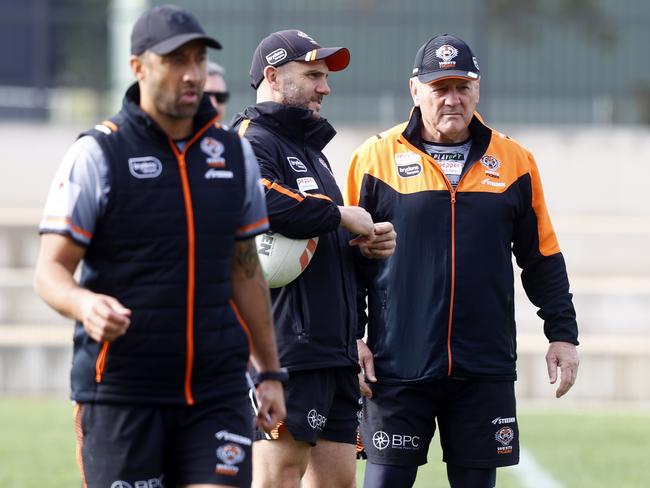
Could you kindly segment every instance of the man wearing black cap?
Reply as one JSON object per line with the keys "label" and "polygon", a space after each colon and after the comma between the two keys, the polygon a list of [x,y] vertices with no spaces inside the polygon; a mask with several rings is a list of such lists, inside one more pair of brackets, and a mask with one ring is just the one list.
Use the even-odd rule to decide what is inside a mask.
{"label": "man wearing black cap", "polygon": [[307,34],[296,29],[272,33],[260,43],[254,53],[250,73],[253,87],[257,92],[257,104],[247,108],[234,119],[234,126],[251,141],[260,165],[271,229],[292,238],[308,238],[319,236],[318,246],[308,267],[294,282],[271,291],[281,365],[290,371],[290,379],[286,389],[287,418],[272,434],[273,440],[260,440],[254,444],[254,487],[298,487],[302,478],[304,487],[350,487],[354,485],[358,396],[355,294],[352,246],[358,245],[361,252],[371,257],[380,258],[390,255],[395,245],[395,235],[389,222],[374,224],[368,213],[360,207],[345,206],[327,160],[321,151],[336,133],[321,115],[321,103],[330,90],[327,82],[328,72],[345,69],[351,56],[345,47],[323,48]]}
{"label": "man wearing black cap", "polygon": [[[214,126],[217,115],[203,91],[206,73],[206,47],[221,48],[188,11],[166,4],[149,9],[138,19],[132,31],[130,64],[137,82],[128,89],[120,113],[83,134],[69,150],[51,188],[40,230],[42,235],[35,282],[36,291],[57,311],[76,320],[71,380],[78,445],[78,459],[85,487],[250,487],[252,436],[245,373],[250,352],[261,375],[257,392],[260,406],[258,425],[268,430],[285,416],[281,381],[287,376],[278,363],[268,292],[255,251],[254,236],[269,228],[257,164],[250,145],[237,135]],[[83,269],[79,285],[72,274],[83,259]]]}
{"label": "man wearing black cap", "polygon": [[419,465],[426,463],[428,448],[437,424],[451,488],[494,488],[497,467],[516,464],[520,455],[514,391],[516,352],[512,252],[523,271],[522,280],[528,297],[538,307],[550,345],[546,358],[551,384],[557,380],[557,366],[561,368],[561,381],[556,396],[565,394],[575,382],[578,364],[576,349],[578,333],[565,265],[546,209],[539,174],[533,156],[518,143],[484,125],[475,112],[479,97],[480,70],[476,57],[463,40],[446,34],[429,39],[418,51],[409,85],[414,105],[408,121],[369,139],[354,153],[348,175],[348,203],[365,207],[376,220],[392,220],[401,239],[394,255],[386,260],[365,263],[359,299],[361,311],[368,299],[368,316],[362,314],[359,321],[368,325],[368,344],[358,341],[361,364],[369,384],[362,384],[364,399],[361,432],[368,459],[364,487],[411,487]]}

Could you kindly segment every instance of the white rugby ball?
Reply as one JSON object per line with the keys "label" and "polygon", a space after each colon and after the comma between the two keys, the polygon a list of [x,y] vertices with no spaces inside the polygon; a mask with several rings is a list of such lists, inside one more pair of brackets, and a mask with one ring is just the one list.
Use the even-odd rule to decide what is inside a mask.
{"label": "white rugby ball", "polygon": [[275,232],[270,231],[256,236],[256,243],[258,256],[266,279],[270,288],[275,288],[284,286],[296,279],[306,268],[310,262],[315,252],[319,238],[315,237],[308,239],[292,239]]}

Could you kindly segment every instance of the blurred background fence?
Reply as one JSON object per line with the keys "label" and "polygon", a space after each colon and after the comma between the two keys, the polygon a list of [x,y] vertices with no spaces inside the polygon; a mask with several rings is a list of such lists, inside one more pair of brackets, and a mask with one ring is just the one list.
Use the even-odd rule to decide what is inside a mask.
{"label": "blurred background fence", "polygon": [[[435,33],[450,32],[463,38],[474,48],[482,70],[480,111],[489,123],[519,140],[537,156],[545,186],[546,197],[567,262],[582,334],[580,380],[567,401],[622,402],[650,406],[650,202],[646,188],[650,179],[650,1],[641,0],[458,0],[449,3],[426,0],[185,0],[176,2],[192,10],[225,48],[213,57],[226,67],[231,100],[228,107],[231,115],[255,100],[248,78],[251,54],[260,39],[275,29],[300,28],[325,45],[350,47],[353,62],[345,72],[331,74],[332,95],[325,100],[323,111],[340,133],[326,149],[341,185],[351,151],[367,137],[405,118],[411,106],[407,83],[416,49]],[[113,113],[131,77],[128,66],[130,28],[140,12],[155,2],[135,0],[0,0],[0,131],[0,275],[0,394],[65,394],[71,346],[71,324],[48,309],[32,293],[31,282],[37,246],[36,226],[50,181],[66,149],[80,131]],[[546,345],[540,320],[519,289],[517,311],[520,351],[518,388],[523,399],[551,398],[543,358]]]}
{"label": "blurred background fence", "polygon": [[[252,52],[259,40],[273,30],[298,27],[324,44],[350,47],[353,62],[347,70],[331,78],[336,95],[328,101],[328,115],[335,123],[366,124],[370,121],[389,123],[400,120],[411,105],[406,86],[416,49],[434,33],[451,32],[465,39],[475,50],[483,71],[481,112],[490,120],[499,123],[572,124],[650,124],[650,64],[647,51],[650,10],[648,0],[458,0],[453,2],[374,0],[185,0],[177,2],[192,10],[225,47],[215,57],[227,67],[234,106],[242,106],[254,99],[247,77]],[[97,118],[113,110],[119,97],[106,97],[107,92],[121,93],[130,76],[127,63],[129,30],[135,17],[150,3],[139,0],[0,0],[0,42],[5,47],[0,54],[0,116],[45,120]]]}

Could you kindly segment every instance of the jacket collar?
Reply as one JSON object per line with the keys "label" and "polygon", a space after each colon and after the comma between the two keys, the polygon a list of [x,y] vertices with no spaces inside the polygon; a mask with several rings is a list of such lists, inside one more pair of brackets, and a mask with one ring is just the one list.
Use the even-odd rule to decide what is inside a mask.
{"label": "jacket collar", "polygon": [[[474,162],[484,155],[491,141],[492,131],[490,128],[483,124],[479,117],[475,114],[469,124],[470,137],[472,144],[467,160],[469,162]],[[405,139],[421,151],[426,153],[423,146],[420,128],[422,123],[422,115],[419,107],[413,107],[409,120],[402,134]]]}
{"label": "jacket collar", "polygon": [[[122,111],[129,120],[133,121],[136,129],[139,128],[153,135],[167,139],[167,136],[157,123],[145,112],[140,108],[140,91],[138,83],[134,83],[128,88],[123,100]],[[197,112],[193,120],[193,127],[192,132],[189,137],[190,138],[203,127],[210,122],[211,119],[216,119],[217,113],[211,104],[208,97],[204,96],[200,104]]]}
{"label": "jacket collar", "polygon": [[283,134],[293,140],[304,142],[320,152],[334,136],[336,132],[329,122],[323,118],[314,119],[310,110],[285,105],[274,102],[263,102],[247,107],[243,112],[236,115],[230,125],[234,126],[246,119],[266,127],[276,132]]}

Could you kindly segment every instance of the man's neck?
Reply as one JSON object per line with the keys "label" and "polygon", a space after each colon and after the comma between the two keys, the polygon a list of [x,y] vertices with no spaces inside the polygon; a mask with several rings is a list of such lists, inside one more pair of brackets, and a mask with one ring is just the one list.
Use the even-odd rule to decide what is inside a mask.
{"label": "man's neck", "polygon": [[421,136],[423,140],[435,143],[452,144],[461,143],[467,140],[470,136],[470,132],[468,128],[457,133],[449,134],[442,133],[436,130],[432,127],[428,127],[426,121],[423,120],[421,127]]}

